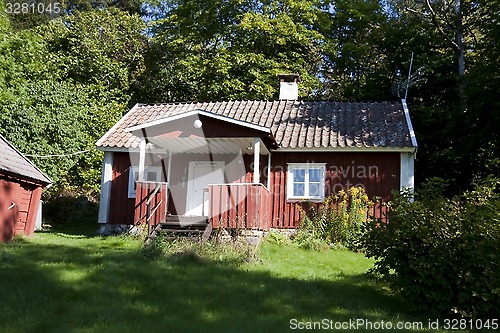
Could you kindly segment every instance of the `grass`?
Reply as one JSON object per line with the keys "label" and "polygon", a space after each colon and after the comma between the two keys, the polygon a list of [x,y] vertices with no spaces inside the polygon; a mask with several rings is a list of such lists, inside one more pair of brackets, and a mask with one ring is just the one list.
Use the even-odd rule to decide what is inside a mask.
{"label": "grass", "polygon": [[[93,237],[93,232],[77,227],[35,234],[33,238],[20,238],[8,244],[0,244],[0,332],[228,332],[290,332],[290,319],[305,322],[327,319],[336,322],[347,322],[356,318],[363,318],[372,322],[422,321],[426,326],[429,318],[417,319],[406,313],[403,300],[389,291],[384,284],[372,280],[365,273],[374,263],[362,255],[343,250],[331,250],[320,252],[306,251],[292,245],[279,245],[267,242],[261,245],[258,262],[238,264],[217,260],[193,260],[190,256],[147,261],[141,253],[141,240],[130,237]],[[410,330],[398,330],[398,332],[446,332],[437,330]],[[374,332],[369,329],[346,329],[341,332]]]}

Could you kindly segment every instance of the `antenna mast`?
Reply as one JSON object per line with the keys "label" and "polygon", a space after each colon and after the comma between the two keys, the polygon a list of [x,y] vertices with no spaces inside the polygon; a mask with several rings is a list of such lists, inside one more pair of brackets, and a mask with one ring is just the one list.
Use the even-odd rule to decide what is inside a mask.
{"label": "antenna mast", "polygon": [[409,69],[407,79],[402,79],[395,83],[394,83],[392,88],[391,88],[393,95],[397,97],[402,99],[404,95],[405,100],[407,99],[409,88],[417,83],[423,79],[424,72],[425,68],[424,66],[419,68],[412,75],[414,55],[414,52],[412,52],[411,56]]}
{"label": "antenna mast", "polygon": [[408,78],[406,86],[405,97],[405,101],[407,98],[408,92],[410,85],[411,74],[413,61],[414,57],[414,52],[412,51],[411,57],[410,66],[408,74]]}

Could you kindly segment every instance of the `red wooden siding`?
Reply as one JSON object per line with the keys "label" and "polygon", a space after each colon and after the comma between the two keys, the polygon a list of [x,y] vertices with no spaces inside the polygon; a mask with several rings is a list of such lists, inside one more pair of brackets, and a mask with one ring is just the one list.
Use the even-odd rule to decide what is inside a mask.
{"label": "red wooden siding", "polygon": [[21,181],[11,177],[2,177],[0,180],[0,242],[9,241],[17,234],[21,234],[29,236],[33,234],[40,202],[42,188],[38,185]]}
{"label": "red wooden siding", "polygon": [[[400,179],[400,153],[382,152],[363,153],[347,152],[305,153],[274,153],[272,157],[271,190],[273,194],[272,208],[272,228],[296,228],[300,221],[300,215],[295,203],[290,203],[286,201],[287,167],[288,163],[326,163],[325,195],[334,194],[343,189],[347,190],[353,186],[363,186],[371,199],[376,196],[381,197],[383,201],[388,201],[391,197],[391,191],[399,189]],[[384,207],[376,206],[376,216],[380,216],[380,210]]]}
{"label": "red wooden siding", "polygon": [[[149,217],[149,225],[153,226],[165,221],[166,217],[167,201],[167,183],[149,182],[136,182],[136,194],[134,212],[134,224],[142,224],[146,223]],[[161,188],[157,192],[156,190],[157,186]],[[149,212],[148,209],[148,202],[149,204]]]}
{"label": "red wooden siding", "polygon": [[209,186],[209,217],[213,224],[213,228],[243,228],[250,229],[269,230],[270,226],[270,217],[271,193],[261,184],[227,184],[225,185],[213,185]]}
{"label": "red wooden siding", "polygon": [[[400,179],[400,153],[396,152],[327,152],[323,153],[315,152],[275,152],[272,156],[271,172],[267,171],[267,155],[260,156],[261,183],[267,184],[267,177],[270,177],[270,193],[266,194],[261,191],[260,195],[268,197],[269,203],[269,221],[273,228],[296,228],[301,219],[295,203],[290,203],[286,201],[287,168],[289,163],[326,163],[325,195],[334,194],[343,189],[347,190],[353,186],[363,186],[371,199],[376,196],[387,202],[391,197],[391,191],[399,189]],[[137,156],[126,153],[115,153],[113,163],[113,180],[111,188],[110,209],[108,223],[133,224],[135,211],[135,199],[127,199],[130,161],[132,155],[133,164],[137,165]],[[236,155],[217,155],[175,154],[172,158],[171,184],[168,184],[169,193],[168,200],[168,214],[181,215],[185,213],[187,184],[190,161],[225,161],[226,165],[235,159]],[[211,193],[209,198],[214,198],[212,194],[231,208],[227,212],[220,208],[214,208],[214,217],[218,224],[220,219],[230,221],[234,224],[243,219],[249,225],[256,225],[243,215],[243,210],[248,214],[254,214],[248,205],[248,200],[241,201],[237,199],[238,205],[232,205],[235,196],[240,197],[245,196],[242,188],[235,189],[229,188],[229,192],[223,191],[218,194]],[[251,183],[253,176],[253,155],[243,155],[243,161],[244,169],[236,171],[230,168],[226,168],[226,183]],[[379,217],[384,214],[384,207],[379,204],[374,207],[375,216]],[[163,165],[157,156],[155,161],[147,162],[156,165]],[[168,166],[168,158],[164,158],[163,164]],[[184,187],[181,179],[185,179]],[[211,203],[216,207],[219,203]]]}
{"label": "red wooden siding", "polygon": [[[129,171],[132,164],[136,166],[138,165],[138,154],[134,153],[115,152],[113,157],[112,174],[112,180],[109,211],[108,223],[113,224],[134,224],[135,198],[128,198]],[[147,165],[162,166],[161,161],[156,154],[146,154]],[[166,176],[163,175],[163,181]]]}

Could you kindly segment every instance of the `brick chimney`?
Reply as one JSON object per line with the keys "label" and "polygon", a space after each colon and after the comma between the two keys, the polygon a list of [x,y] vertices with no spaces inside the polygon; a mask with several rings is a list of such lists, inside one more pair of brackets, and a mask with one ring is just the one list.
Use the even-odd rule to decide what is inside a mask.
{"label": "brick chimney", "polygon": [[278,76],[280,80],[280,89],[279,100],[298,100],[298,83],[300,80],[300,74],[280,74]]}

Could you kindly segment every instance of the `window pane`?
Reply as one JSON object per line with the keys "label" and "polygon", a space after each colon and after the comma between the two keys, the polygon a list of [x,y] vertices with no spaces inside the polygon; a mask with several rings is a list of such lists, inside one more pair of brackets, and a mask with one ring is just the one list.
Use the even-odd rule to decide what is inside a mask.
{"label": "window pane", "polygon": [[137,181],[139,176],[139,174],[138,170],[134,170],[132,171],[133,173],[133,177],[135,181]]}
{"label": "window pane", "polygon": [[301,183],[295,183],[293,187],[293,196],[297,197],[300,196],[304,196],[305,192],[305,184]]}
{"label": "window pane", "polygon": [[321,184],[319,183],[309,183],[309,196],[320,196],[320,192],[321,194],[320,188]]}
{"label": "window pane", "polygon": [[293,169],[293,181],[296,182],[305,182],[305,174],[306,170],[304,169]]}
{"label": "window pane", "polygon": [[157,181],[157,174],[156,172],[148,171],[146,176],[146,180],[149,181]]}
{"label": "window pane", "polygon": [[318,168],[313,168],[315,169],[309,169],[309,181],[312,182],[320,182],[321,180],[322,170]]}

